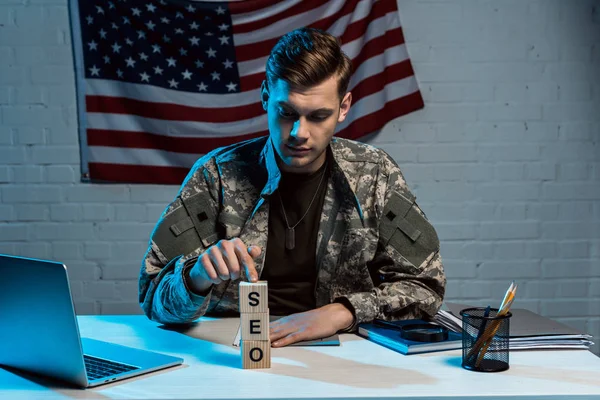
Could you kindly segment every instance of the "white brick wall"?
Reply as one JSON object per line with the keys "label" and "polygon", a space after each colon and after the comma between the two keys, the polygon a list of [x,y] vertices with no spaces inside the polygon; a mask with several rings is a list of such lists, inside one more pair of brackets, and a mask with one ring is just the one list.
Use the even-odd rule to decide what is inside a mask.
{"label": "white brick wall", "polygon": [[373,142],[389,150],[403,167],[407,178],[439,232],[449,280],[448,299],[480,304],[498,301],[510,280],[514,278],[520,285],[516,306],[526,307],[585,330],[600,338],[600,257],[600,148],[600,1],[455,1],[451,2],[398,0],[409,51],[427,104],[424,110],[393,122]]}
{"label": "white brick wall", "polygon": [[[526,307],[592,333],[600,343],[600,49],[600,1],[586,0],[453,0],[398,0],[407,44],[426,103],[425,109],[389,123],[371,142],[387,150],[399,162],[422,207],[439,231],[448,279],[447,299],[475,304],[497,304],[512,278],[520,284],[516,306]],[[68,264],[78,313],[138,313],[136,278],[149,234],[158,216],[177,191],[175,186],[130,185],[92,185],[79,183],[79,150],[67,0],[0,0],[0,252],[63,260]]]}

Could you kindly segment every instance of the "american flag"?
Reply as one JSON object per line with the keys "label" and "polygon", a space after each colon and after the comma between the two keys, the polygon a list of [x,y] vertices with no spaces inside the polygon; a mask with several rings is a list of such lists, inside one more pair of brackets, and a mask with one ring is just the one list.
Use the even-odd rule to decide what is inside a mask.
{"label": "american flag", "polygon": [[253,0],[226,2],[199,2],[180,0],[71,0],[71,20],[76,63],[82,169],[82,180],[100,182],[149,183],[180,184],[197,158],[217,147],[268,134],[267,117],[260,103],[260,88],[270,50],[281,36],[294,29],[307,26],[325,30],[341,39],[343,51],[353,60],[354,73],[349,87],[353,95],[353,103],[347,119],[337,129],[336,136],[355,139],[379,130],[390,120],[423,107],[423,102],[405,45],[396,0]]}

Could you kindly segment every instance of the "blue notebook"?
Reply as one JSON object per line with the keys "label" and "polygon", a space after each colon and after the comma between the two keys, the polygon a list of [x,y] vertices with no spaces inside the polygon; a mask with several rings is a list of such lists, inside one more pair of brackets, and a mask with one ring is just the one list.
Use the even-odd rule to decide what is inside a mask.
{"label": "blue notebook", "polygon": [[[420,342],[408,340],[401,337],[399,331],[370,323],[359,324],[358,331],[358,335],[383,346],[406,355],[411,354],[431,352],[458,349],[462,348],[462,337],[460,333],[449,331],[447,340],[438,342]],[[403,320],[392,322],[393,324],[401,326],[410,323],[426,323],[426,321],[420,320]]]}

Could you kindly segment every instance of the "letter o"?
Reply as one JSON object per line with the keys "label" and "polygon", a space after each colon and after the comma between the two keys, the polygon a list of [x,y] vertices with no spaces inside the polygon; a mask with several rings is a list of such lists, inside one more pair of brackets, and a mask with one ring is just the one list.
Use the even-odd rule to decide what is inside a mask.
{"label": "letter o", "polygon": [[[258,348],[254,348],[250,350],[249,355],[250,359],[254,362],[258,362],[262,360],[263,356],[263,353],[262,349]],[[255,357],[254,355],[255,351],[258,351],[258,357]]]}

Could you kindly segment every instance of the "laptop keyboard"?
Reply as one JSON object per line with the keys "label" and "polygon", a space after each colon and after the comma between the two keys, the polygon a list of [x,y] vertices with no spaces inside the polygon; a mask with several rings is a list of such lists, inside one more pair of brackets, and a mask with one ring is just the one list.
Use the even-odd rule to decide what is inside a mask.
{"label": "laptop keyboard", "polygon": [[133,366],[127,364],[119,363],[98,358],[87,355],[84,355],[85,366],[88,377],[89,380],[100,379],[109,376],[114,375],[133,370],[139,369],[139,367]]}

